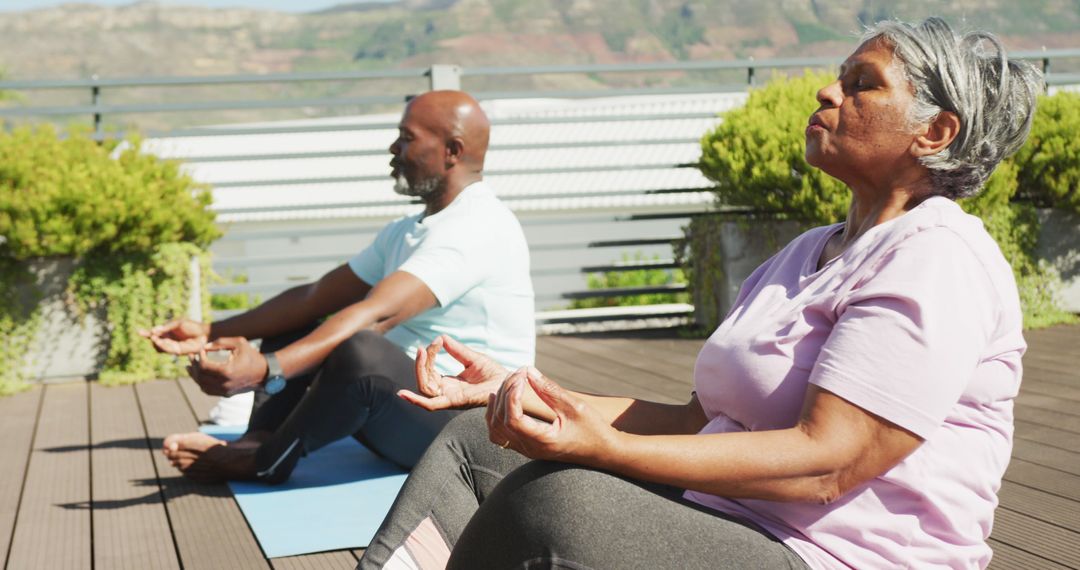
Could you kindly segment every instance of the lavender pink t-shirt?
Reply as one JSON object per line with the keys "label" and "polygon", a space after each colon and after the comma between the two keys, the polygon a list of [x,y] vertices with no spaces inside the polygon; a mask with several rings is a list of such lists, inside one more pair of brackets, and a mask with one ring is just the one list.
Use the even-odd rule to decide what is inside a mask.
{"label": "lavender pink t-shirt", "polygon": [[697,395],[710,421],[700,433],[786,429],[797,423],[808,384],[814,384],[915,434],[924,441],[916,451],[893,468],[828,505],[725,498],[689,490],[688,499],[752,521],[790,546],[813,568],[983,568],[992,556],[987,543],[1001,479],[1011,454],[1013,404],[1021,379],[1021,357],[1025,349],[1017,289],[1009,266],[977,218],[967,215],[951,200],[935,196],[898,218],[871,228],[840,256],[818,269],[817,264],[825,243],[841,226],[820,227],[803,234],[760,267],[745,281],[732,311],[700,351],[694,372]]}

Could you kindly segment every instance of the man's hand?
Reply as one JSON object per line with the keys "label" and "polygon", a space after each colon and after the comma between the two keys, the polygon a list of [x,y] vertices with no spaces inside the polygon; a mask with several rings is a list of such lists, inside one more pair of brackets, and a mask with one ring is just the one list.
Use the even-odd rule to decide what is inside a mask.
{"label": "man's hand", "polygon": [[[508,374],[500,364],[485,355],[469,348],[449,336],[441,335],[425,349],[417,349],[415,364],[418,393],[402,390],[398,392],[399,397],[430,411],[446,409],[464,409],[486,405],[489,395],[497,390]],[[436,355],[443,348],[466,368],[457,376],[443,376],[435,368]]]}
{"label": "man's hand", "polygon": [[208,340],[210,325],[187,319],[179,319],[154,327],[149,330],[140,330],[139,334],[151,341],[158,352],[176,355],[196,354],[203,350]]}
{"label": "man's hand", "polygon": [[[262,383],[267,374],[267,364],[265,358],[244,337],[225,337],[204,346],[197,361],[193,359],[187,370],[191,376],[199,385],[203,392],[211,395],[228,396],[253,390]],[[214,362],[207,359],[206,350],[227,350],[231,353],[225,362]]]}

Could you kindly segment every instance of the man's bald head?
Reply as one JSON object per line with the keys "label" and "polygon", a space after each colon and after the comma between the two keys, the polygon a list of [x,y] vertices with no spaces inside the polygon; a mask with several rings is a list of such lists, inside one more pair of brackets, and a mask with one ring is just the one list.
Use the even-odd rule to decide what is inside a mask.
{"label": "man's bald head", "polygon": [[462,146],[461,162],[471,171],[477,173],[482,171],[490,134],[490,122],[476,100],[465,92],[450,90],[441,90],[423,93],[411,100],[406,109],[406,115],[450,144],[455,139],[459,139]]}

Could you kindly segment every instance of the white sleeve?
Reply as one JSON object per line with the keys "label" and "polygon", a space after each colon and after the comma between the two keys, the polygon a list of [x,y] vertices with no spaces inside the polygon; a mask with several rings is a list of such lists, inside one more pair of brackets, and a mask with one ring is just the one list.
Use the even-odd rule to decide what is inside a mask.
{"label": "white sleeve", "polygon": [[446,307],[487,278],[496,262],[497,251],[492,242],[475,229],[456,224],[450,227],[440,227],[438,232],[428,237],[421,245],[399,268],[415,276],[425,283],[435,296],[441,306]]}
{"label": "white sleeve", "polygon": [[385,244],[397,223],[396,221],[385,226],[380,230],[371,244],[349,260],[348,264],[357,277],[368,284],[373,286],[386,277],[385,266],[387,253]]}

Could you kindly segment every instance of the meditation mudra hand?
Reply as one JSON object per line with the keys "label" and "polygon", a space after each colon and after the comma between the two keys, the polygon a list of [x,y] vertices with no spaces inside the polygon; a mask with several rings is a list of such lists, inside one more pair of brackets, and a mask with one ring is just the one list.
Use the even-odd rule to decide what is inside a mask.
{"label": "meditation mudra hand", "polygon": [[[415,362],[418,393],[407,390],[400,390],[397,395],[407,401],[430,411],[449,409],[467,409],[486,405],[490,394],[494,393],[507,377],[506,369],[489,357],[468,347],[445,334],[435,339],[426,349],[417,348]],[[435,357],[442,348],[452,357],[465,367],[457,376],[444,376],[435,369]]]}
{"label": "meditation mudra hand", "polygon": [[140,330],[138,334],[149,339],[158,352],[176,355],[190,355],[199,353],[204,348],[208,341],[209,325],[188,319],[178,319],[154,327],[148,330]]}
{"label": "meditation mudra hand", "polygon": [[[514,450],[531,459],[557,460],[586,465],[595,465],[615,443],[618,433],[595,409],[546,377],[536,368],[530,367],[515,371],[489,400],[486,417],[490,441],[501,447]],[[526,413],[526,398],[530,390],[553,411],[554,417],[550,422],[535,418]]]}

